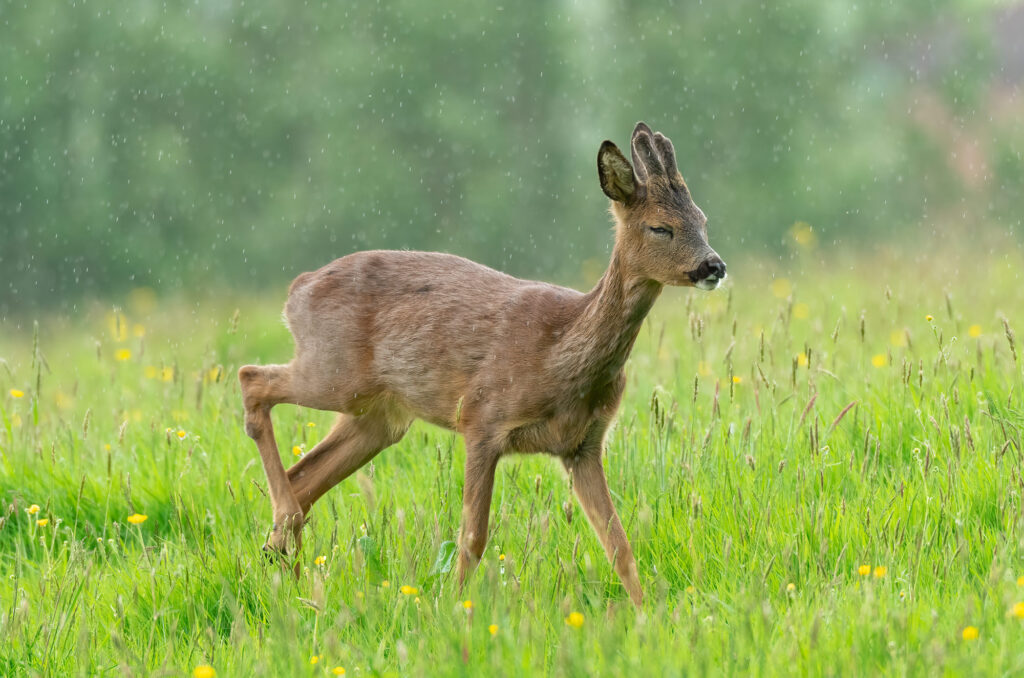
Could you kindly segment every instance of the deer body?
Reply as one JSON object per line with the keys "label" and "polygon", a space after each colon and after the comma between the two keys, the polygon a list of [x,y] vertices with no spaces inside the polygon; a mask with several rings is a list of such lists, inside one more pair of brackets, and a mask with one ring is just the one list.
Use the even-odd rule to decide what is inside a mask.
{"label": "deer body", "polygon": [[[575,493],[635,604],[643,600],[631,548],[612,505],[601,462],[603,439],[620,401],[625,381],[623,367],[644,319],[665,284],[718,285],[725,267],[706,243],[702,213],[694,205],[678,171],[671,175],[664,165],[676,168],[670,142],[641,123],[633,134],[634,171],[610,141],[603,144],[598,163],[603,189],[612,198],[617,227],[611,265],[594,289],[586,294],[549,284],[517,279],[459,257],[438,253],[386,251],[358,252],[294,279],[284,313],[296,345],[295,358],[287,365],[247,366],[240,370],[248,433],[257,442],[269,483],[275,524],[267,546],[283,551],[290,536],[299,545],[302,521],[315,500],[403,435],[417,417],[465,435],[467,455],[459,561],[460,584],[484,552],[495,468],[500,457],[511,452],[545,452],[559,457],[572,476]],[[273,438],[269,409],[282,402],[340,412],[332,432],[286,472]],[[667,256],[664,247],[671,240],[687,257]],[[677,224],[667,242],[663,232],[673,221]],[[657,171],[646,152],[656,155],[662,170]],[[660,224],[629,227],[636,219]],[[686,218],[696,225],[696,235],[685,228]]]}

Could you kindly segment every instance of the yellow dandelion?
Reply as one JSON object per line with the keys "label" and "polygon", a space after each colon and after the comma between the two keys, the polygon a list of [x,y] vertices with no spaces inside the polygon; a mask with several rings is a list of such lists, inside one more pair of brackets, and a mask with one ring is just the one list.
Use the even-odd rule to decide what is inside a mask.
{"label": "yellow dandelion", "polygon": [[25,395],[23,391],[18,389],[12,388],[9,392],[12,397],[17,399],[21,398]]}
{"label": "yellow dandelion", "polygon": [[389,588],[390,584],[389,580],[383,580],[380,585],[381,587],[385,588]]}
{"label": "yellow dandelion", "polygon": [[492,624],[488,626],[488,630],[491,635],[494,636],[497,634],[499,628],[497,624]]}
{"label": "yellow dandelion", "polygon": [[505,561],[506,557],[507,556],[503,553],[499,555],[499,561]]}
{"label": "yellow dandelion", "polygon": [[1023,575],[1019,577],[1018,576],[1017,583],[1016,581],[1018,587],[1024,587],[1024,575]]}
{"label": "yellow dandelion", "polygon": [[735,384],[739,384],[742,382],[742,378],[738,376],[733,376],[732,379],[732,383]]}
{"label": "yellow dandelion", "polygon": [[198,665],[193,672],[193,678],[216,678],[216,672],[212,666],[208,665]]}
{"label": "yellow dandelion", "polygon": [[331,669],[331,673],[338,676],[345,675],[346,672],[344,668],[340,666],[336,666]]}
{"label": "yellow dandelion", "polygon": [[294,456],[301,456],[303,452],[302,447],[297,445],[292,447],[292,452]]}
{"label": "yellow dandelion", "polygon": [[187,432],[181,429],[179,429],[176,433],[176,434],[179,439],[183,439],[187,436]]}
{"label": "yellow dandelion", "polygon": [[316,426],[317,425],[313,422],[309,422],[305,425],[309,428],[315,428]]}
{"label": "yellow dandelion", "polygon": [[126,518],[127,522],[131,524],[136,525],[140,524],[144,522],[148,519],[147,515],[135,513]]}
{"label": "yellow dandelion", "polygon": [[806,354],[807,353],[801,353],[797,355],[796,359],[798,366],[805,367],[810,363]]}
{"label": "yellow dandelion", "polygon": [[1017,602],[1011,607],[1010,613],[1012,616],[1020,619],[1024,619],[1024,602]]}
{"label": "yellow dandelion", "polygon": [[132,354],[130,350],[125,348],[121,348],[115,353],[115,357],[117,361],[127,361],[131,359]]}
{"label": "yellow dandelion", "polygon": [[810,309],[808,304],[800,302],[802,303],[796,303],[793,309],[793,314],[795,318],[800,319],[805,319],[809,317],[810,313]]}
{"label": "yellow dandelion", "polygon": [[795,583],[790,582],[789,584],[788,582],[786,589],[789,593],[795,591],[796,587]]}
{"label": "yellow dandelion", "polygon": [[979,629],[974,626],[968,626],[963,629],[962,634],[962,638],[967,641],[972,641],[978,638],[979,634]]}
{"label": "yellow dandelion", "polygon": [[565,619],[566,624],[572,627],[577,628],[581,628],[584,623],[584,615],[579,612],[571,612]]}
{"label": "yellow dandelion", "polygon": [[770,286],[773,295],[777,298],[784,299],[791,295],[792,286],[789,280],[785,278],[778,278],[773,280]]}
{"label": "yellow dandelion", "polygon": [[883,354],[877,354],[872,357],[871,362],[874,367],[879,368],[884,367],[887,363],[887,357]]}
{"label": "yellow dandelion", "polygon": [[311,655],[309,661],[310,664],[313,665],[317,664],[322,658],[322,655]]}
{"label": "yellow dandelion", "polygon": [[858,574],[862,576],[867,576],[871,573],[871,569],[870,565],[865,564],[858,567]]}
{"label": "yellow dandelion", "polygon": [[974,324],[969,327],[968,331],[969,337],[976,338],[981,336],[983,332],[981,326],[977,324]]}
{"label": "yellow dandelion", "polygon": [[907,595],[905,591],[900,591],[899,593],[899,597],[901,600],[905,600]]}
{"label": "yellow dandelion", "polygon": [[811,225],[802,221],[798,221],[790,228],[789,233],[797,245],[807,248],[811,247],[815,244],[816,236]]}
{"label": "yellow dandelion", "polygon": [[174,369],[171,367],[163,367],[160,372],[160,376],[162,381],[167,382],[171,382],[174,378]]}
{"label": "yellow dandelion", "polygon": [[37,519],[36,524],[40,527],[44,527],[49,523],[49,519],[45,518],[41,519]]}
{"label": "yellow dandelion", "polygon": [[463,601],[463,605],[464,609],[469,610],[473,609],[473,604],[472,600],[468,599],[467,599]]}
{"label": "yellow dandelion", "polygon": [[[926,321],[928,322],[932,322],[934,318],[933,317],[933,316],[929,314],[925,316]],[[970,628],[974,628],[972,627],[967,627]]]}
{"label": "yellow dandelion", "polygon": [[325,564],[327,559],[325,555],[321,555],[317,557],[316,557],[314,561],[314,565],[321,566]]}
{"label": "yellow dandelion", "polygon": [[690,595],[691,595],[695,594],[696,590],[694,586],[690,585],[685,588],[685,592]]}
{"label": "yellow dandelion", "polygon": [[409,596],[418,594],[418,588],[408,585],[402,585],[400,588],[400,592],[405,595]]}
{"label": "yellow dandelion", "polygon": [[887,573],[887,566],[878,566],[873,569],[873,574],[875,578],[883,578]]}
{"label": "yellow dandelion", "polygon": [[29,515],[34,515],[40,511],[40,507],[36,504],[32,504],[26,509]]}

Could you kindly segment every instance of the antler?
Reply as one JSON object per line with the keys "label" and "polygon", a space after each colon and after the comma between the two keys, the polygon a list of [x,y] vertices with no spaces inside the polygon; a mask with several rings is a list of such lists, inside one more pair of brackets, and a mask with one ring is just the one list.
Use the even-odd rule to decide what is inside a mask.
{"label": "antler", "polygon": [[682,177],[677,168],[674,148],[670,140],[662,134],[653,132],[645,122],[638,122],[633,132],[631,140],[631,153],[635,172],[639,181],[646,184],[651,177],[663,176],[671,183],[685,188]]}

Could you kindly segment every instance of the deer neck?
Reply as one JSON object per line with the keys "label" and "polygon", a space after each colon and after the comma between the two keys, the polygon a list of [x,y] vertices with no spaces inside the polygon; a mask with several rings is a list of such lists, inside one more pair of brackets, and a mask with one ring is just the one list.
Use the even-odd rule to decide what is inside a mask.
{"label": "deer neck", "polygon": [[655,281],[630,273],[624,265],[621,253],[616,245],[609,266],[604,275],[593,289],[583,297],[581,311],[567,329],[563,344],[568,372],[565,377],[578,387],[586,390],[588,383],[595,388],[610,384],[625,364],[644,320],[662,290],[662,285]]}

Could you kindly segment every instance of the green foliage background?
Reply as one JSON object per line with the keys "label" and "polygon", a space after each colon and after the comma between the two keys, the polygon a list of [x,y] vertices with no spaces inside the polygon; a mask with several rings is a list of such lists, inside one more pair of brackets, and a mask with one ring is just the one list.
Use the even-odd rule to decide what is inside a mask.
{"label": "green foliage background", "polygon": [[[1009,10],[997,2],[852,3],[841,1],[702,3],[620,2],[420,3],[141,2],[29,3],[0,2],[0,309],[12,312],[145,286],[165,291],[209,284],[263,290],[353,250],[375,247],[438,249],[462,254],[516,274],[577,280],[583,261],[606,259],[605,204],[594,174],[596,148],[605,137],[624,145],[634,122],[642,118],[674,139],[684,175],[711,220],[712,240],[728,261],[736,252],[772,252],[793,222],[808,221],[827,242],[871,242],[923,221],[933,226],[989,224],[1018,230],[1024,135],[1019,107],[993,114],[993,101],[1013,96],[1018,87],[1007,75],[998,26]],[[960,141],[984,155],[983,181],[966,186],[955,166]]]}

